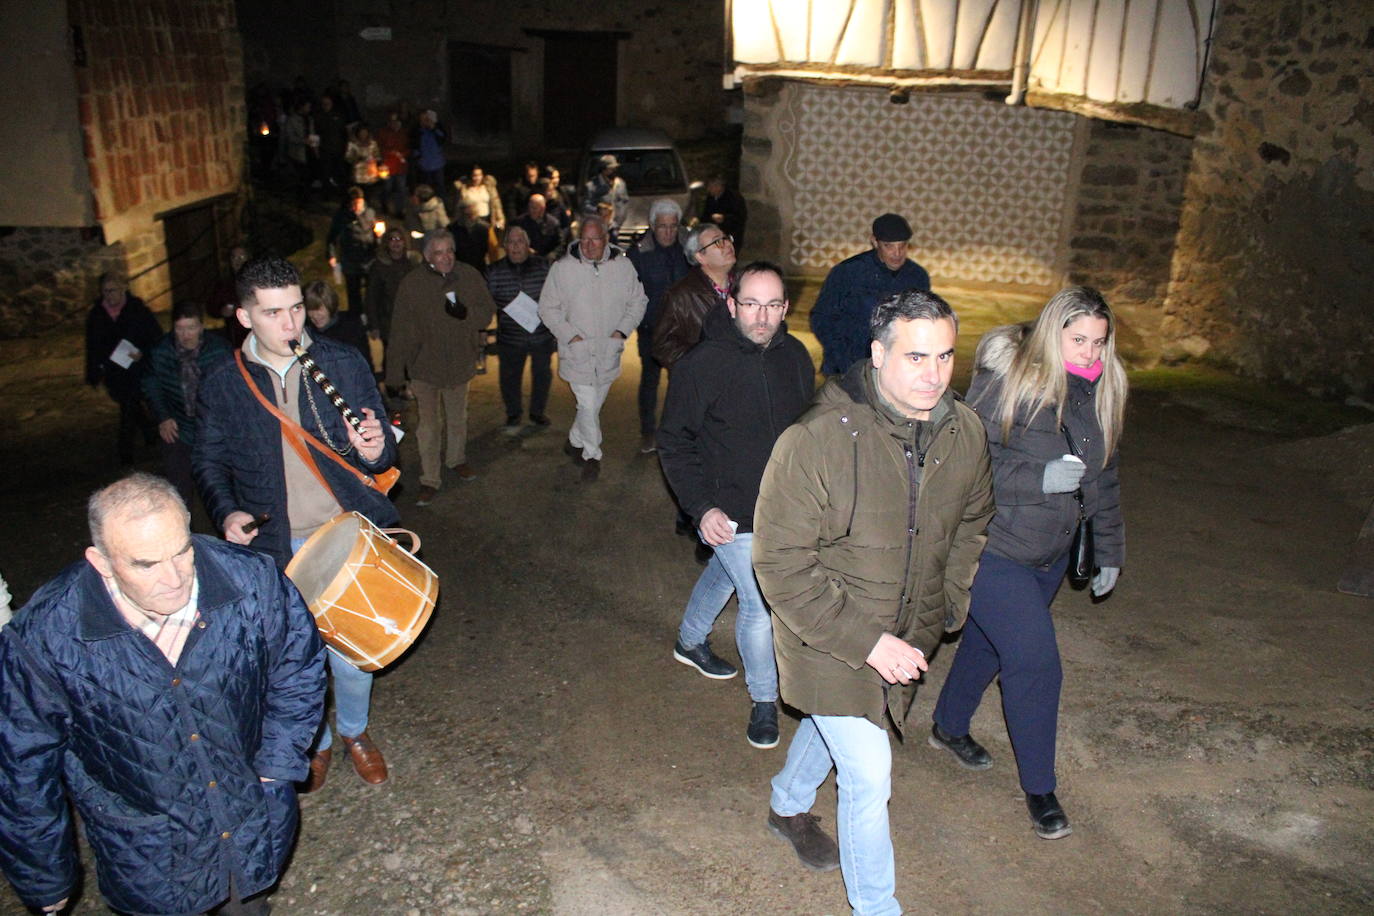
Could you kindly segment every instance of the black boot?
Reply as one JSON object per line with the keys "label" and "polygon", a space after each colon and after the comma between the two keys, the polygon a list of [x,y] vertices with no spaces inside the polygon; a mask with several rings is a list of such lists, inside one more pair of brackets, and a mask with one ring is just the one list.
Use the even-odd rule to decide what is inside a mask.
{"label": "black boot", "polygon": [[1053,792],[1046,794],[1026,794],[1026,803],[1036,834],[1043,839],[1056,839],[1071,835],[1072,828],[1066,815]]}

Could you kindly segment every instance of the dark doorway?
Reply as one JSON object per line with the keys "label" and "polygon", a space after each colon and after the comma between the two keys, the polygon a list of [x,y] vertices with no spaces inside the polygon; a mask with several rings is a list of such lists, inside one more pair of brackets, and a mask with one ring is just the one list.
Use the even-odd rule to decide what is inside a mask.
{"label": "dark doorway", "polygon": [[581,146],[599,129],[617,124],[618,42],[626,33],[590,32],[538,32],[545,40],[543,105],[545,144],[556,148],[576,148]]}
{"label": "dark doorway", "polygon": [[450,105],[454,118],[452,125],[455,137],[467,140],[489,140],[508,137],[511,129],[512,90],[511,85],[511,49],[453,41],[449,43]]}
{"label": "dark doorway", "polygon": [[161,215],[164,226],[164,236],[171,282],[172,302],[194,302],[207,303],[218,279],[218,241],[215,202],[207,202]]}

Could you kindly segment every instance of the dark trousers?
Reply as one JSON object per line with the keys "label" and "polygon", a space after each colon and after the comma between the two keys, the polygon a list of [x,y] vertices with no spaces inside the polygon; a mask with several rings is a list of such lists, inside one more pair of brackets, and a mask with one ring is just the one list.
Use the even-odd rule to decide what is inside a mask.
{"label": "dark trousers", "polygon": [[[434,170],[417,169],[415,173],[415,185],[428,184],[438,196],[445,197],[447,190],[444,186],[444,169],[441,167]],[[451,217],[456,218],[458,214],[452,212]]]}
{"label": "dark trousers", "polygon": [[362,315],[365,309],[364,290],[365,274],[360,272],[356,273],[345,271],[344,275],[347,297],[348,310],[356,315]]}
{"label": "dark trousers", "polygon": [[148,412],[139,391],[136,388],[128,391],[110,390],[110,395],[119,407],[119,423],[117,435],[117,449],[120,462],[124,464],[132,464],[135,456],[136,437],[142,435],[145,445],[151,445],[158,440],[156,426]]}
{"label": "dark trousers", "polygon": [[498,343],[497,350],[499,361],[499,385],[507,417],[519,418],[522,414],[522,384],[526,359],[530,362],[532,382],[529,416],[534,417],[543,416],[546,411],[552,379],[551,364],[552,351],[546,348],[532,349]]}
{"label": "dark trousers", "polygon": [[210,916],[270,916],[272,909],[271,905],[268,901],[268,892],[262,892],[244,900],[239,895],[236,881],[231,877],[230,899],[209,911]]}
{"label": "dark trousers", "polygon": [[1022,789],[1029,794],[1043,794],[1055,791],[1055,746],[1062,671],[1052,619],[1049,608],[1066,570],[1067,555],[1047,570],[1034,569],[985,551],[971,589],[970,614],[957,652],[935,708],[934,719],[941,729],[953,736],[969,735],[970,721],[992,679],[1000,675],[1004,717],[1018,767]]}
{"label": "dark trousers", "polygon": [[195,492],[191,458],[192,450],[191,446],[179,440],[172,443],[161,442],[160,446],[163,460],[164,476],[175,486],[189,510],[193,507],[194,493]]}
{"label": "dark trousers", "polygon": [[641,362],[641,374],[638,391],[638,401],[641,435],[652,435],[656,430],[656,414],[658,390],[661,375],[664,368],[652,355],[652,330],[641,327],[636,332],[638,350]]}

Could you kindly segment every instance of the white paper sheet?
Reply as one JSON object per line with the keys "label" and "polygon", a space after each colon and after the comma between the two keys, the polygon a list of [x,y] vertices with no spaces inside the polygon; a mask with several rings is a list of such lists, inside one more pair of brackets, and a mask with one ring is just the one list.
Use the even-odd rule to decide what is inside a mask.
{"label": "white paper sheet", "polygon": [[540,321],[538,314],[538,303],[531,297],[522,291],[508,304],[502,309],[523,328],[531,334],[538,328]]}
{"label": "white paper sheet", "polygon": [[109,357],[111,361],[122,368],[129,368],[132,364],[141,354],[135,345],[125,338],[121,340]]}

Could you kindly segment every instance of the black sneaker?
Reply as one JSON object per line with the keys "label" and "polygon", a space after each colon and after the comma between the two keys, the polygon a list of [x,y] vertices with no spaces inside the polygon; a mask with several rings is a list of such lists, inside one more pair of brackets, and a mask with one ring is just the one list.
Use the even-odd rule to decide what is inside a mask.
{"label": "black sneaker", "polygon": [[551,421],[547,416],[541,415],[531,414],[530,419],[533,424],[538,427],[548,427]]}
{"label": "black sneaker", "polygon": [[972,770],[985,770],[991,767],[993,762],[990,753],[970,735],[959,737],[950,736],[941,729],[938,724],[933,724],[928,742],[933,748],[949,750],[963,767]]}
{"label": "black sneaker", "polygon": [[731,679],[738,673],[736,668],[714,654],[709,647],[709,641],[704,641],[698,646],[688,649],[679,640],[675,644],[673,657],[680,662],[695,668],[706,677],[714,679]]}
{"label": "black sneaker", "polygon": [[840,866],[839,851],[836,842],[818,827],[819,818],[806,812],[785,818],[770,809],[767,825],[771,832],[790,843],[804,866],[811,870],[821,872],[832,871]]}
{"label": "black sneaker", "polygon": [[1056,839],[1071,835],[1072,829],[1067,816],[1058,802],[1055,793],[1041,794],[1026,794],[1026,802],[1035,832],[1039,837],[1046,839]]}
{"label": "black sneaker", "polygon": [[585,460],[583,457],[581,448],[573,445],[570,441],[565,441],[563,448],[564,453],[570,457],[575,465],[582,466]]}
{"label": "black sneaker", "polygon": [[776,702],[753,702],[750,720],[746,734],[749,744],[755,748],[766,749],[776,747],[779,742],[778,714]]}

